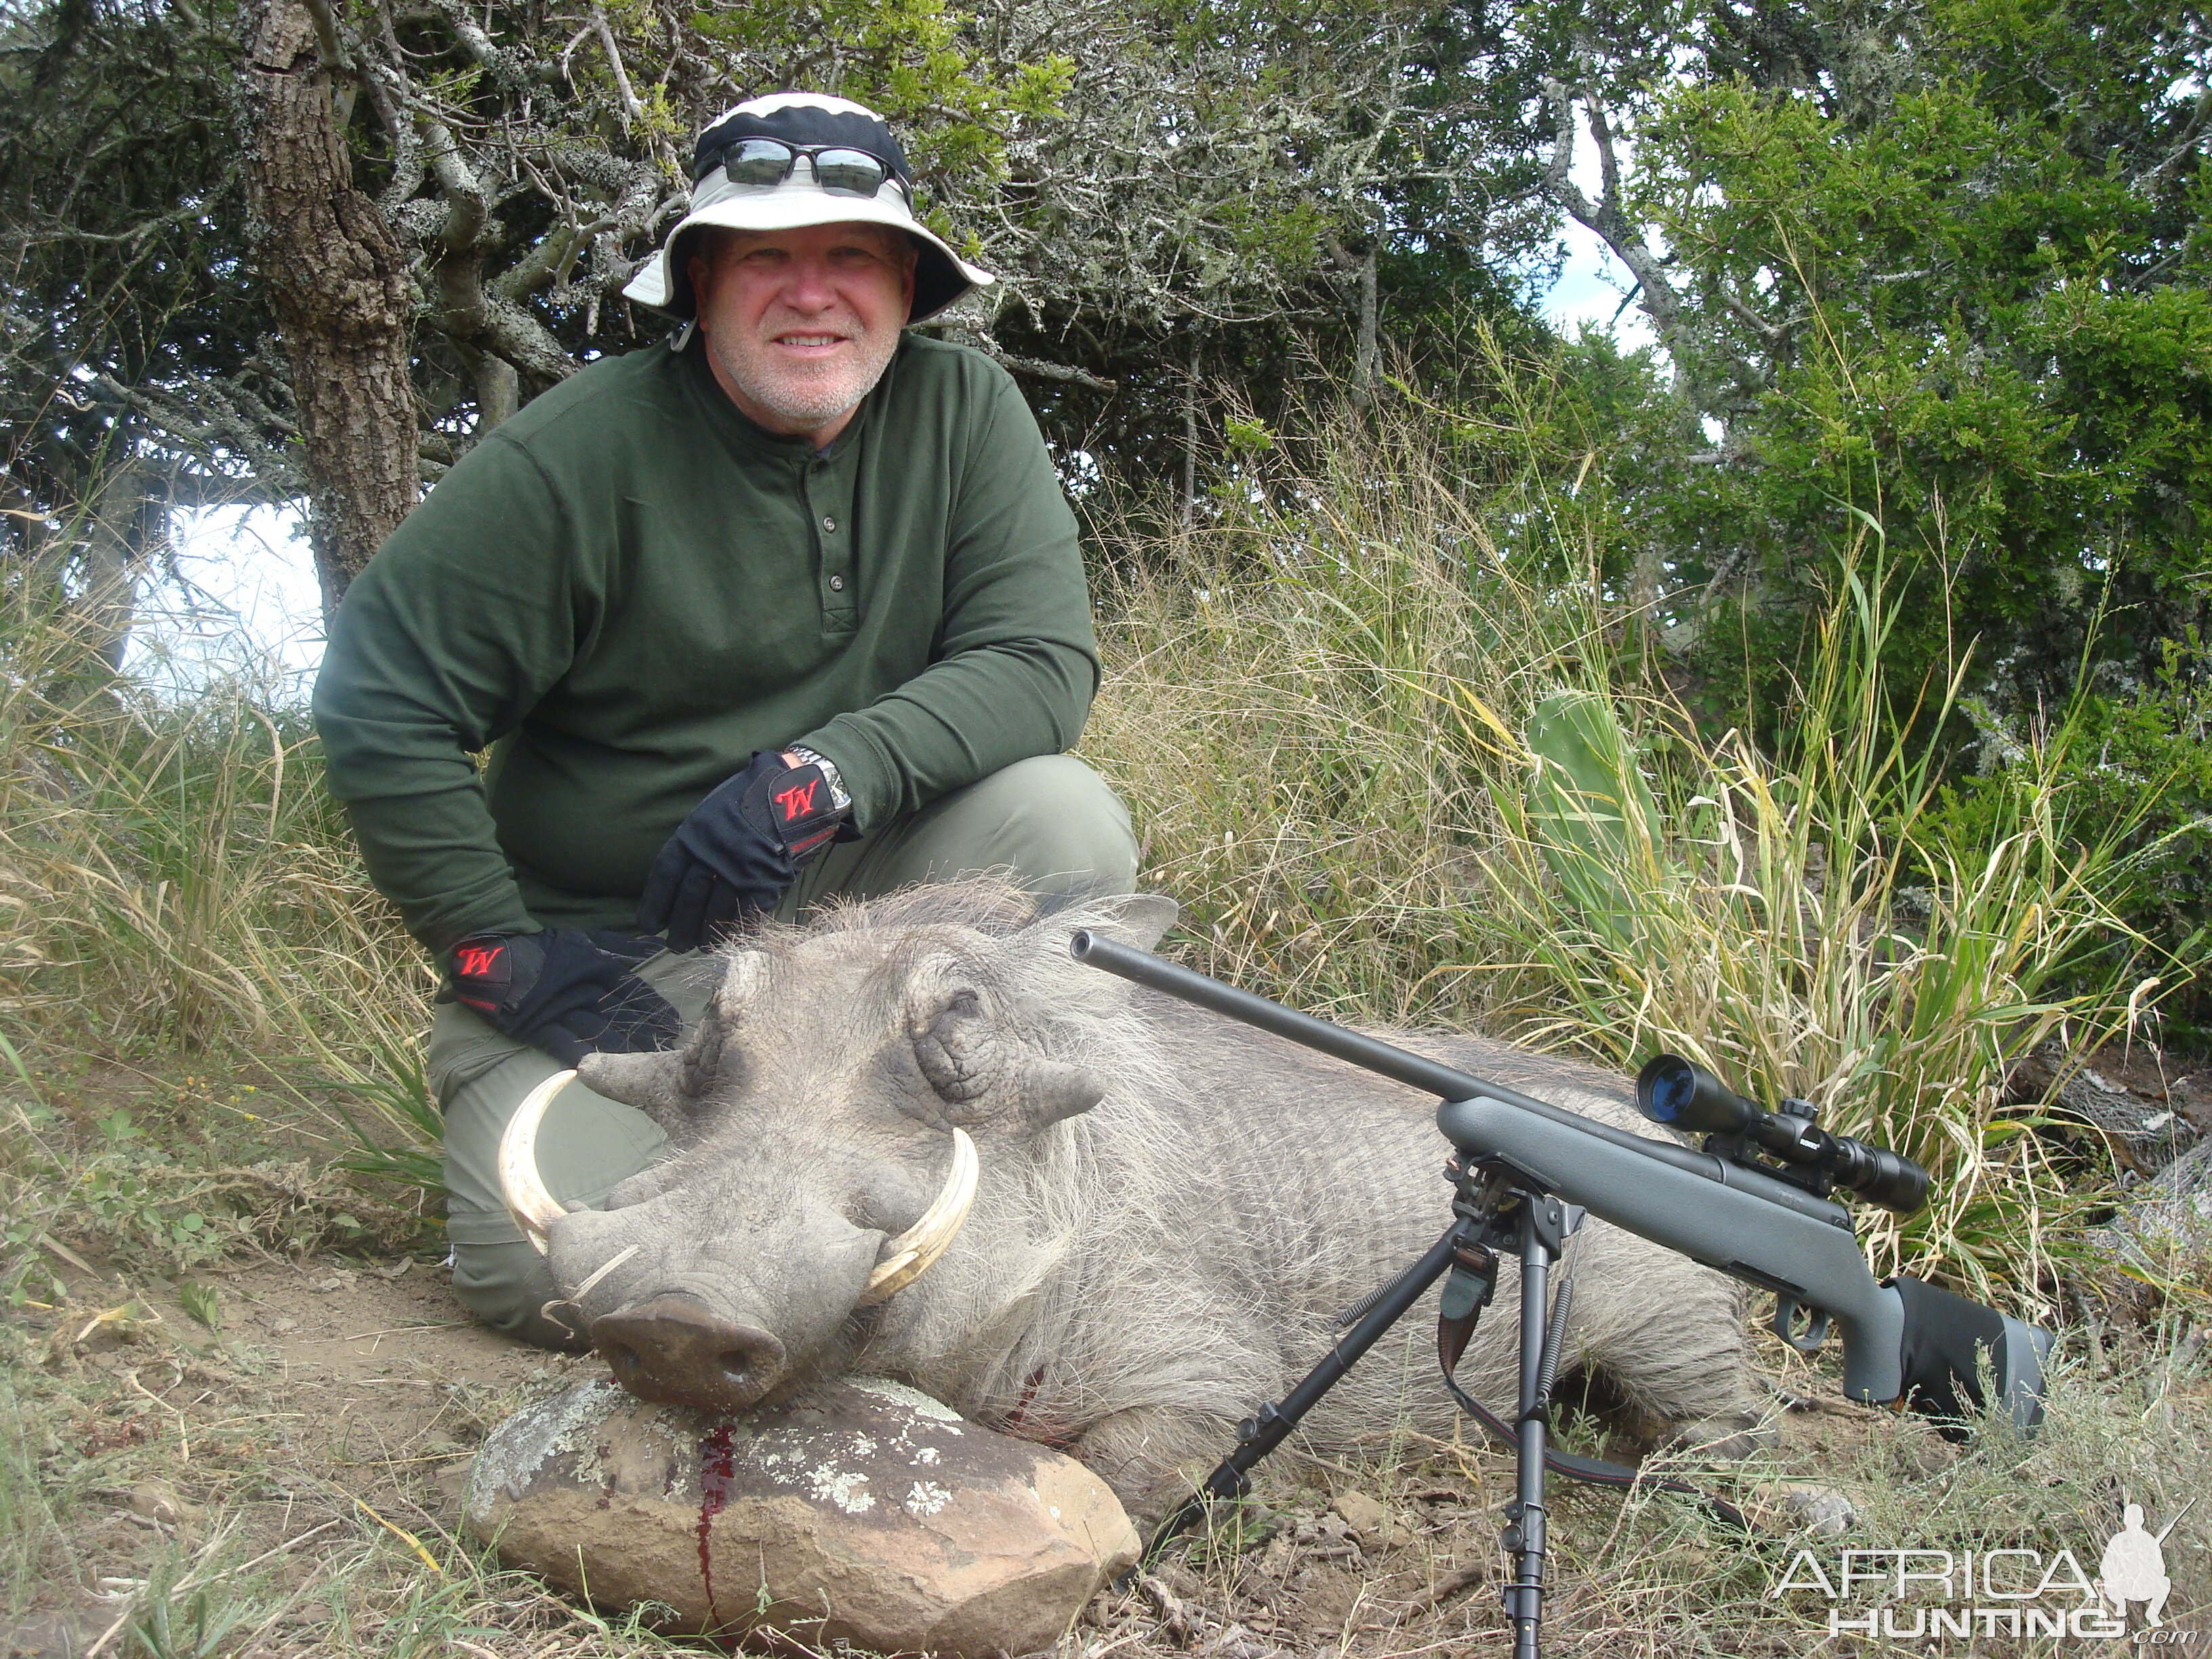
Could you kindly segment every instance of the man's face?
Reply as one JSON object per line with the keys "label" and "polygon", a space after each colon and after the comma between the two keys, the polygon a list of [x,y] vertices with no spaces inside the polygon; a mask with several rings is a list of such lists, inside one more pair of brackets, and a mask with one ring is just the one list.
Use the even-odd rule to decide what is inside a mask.
{"label": "man's face", "polygon": [[820,447],[834,439],[889,364],[911,305],[916,255],[910,240],[890,227],[857,222],[775,232],[720,231],[689,262],[700,323],[716,380],[743,413],[769,431],[807,437]]}

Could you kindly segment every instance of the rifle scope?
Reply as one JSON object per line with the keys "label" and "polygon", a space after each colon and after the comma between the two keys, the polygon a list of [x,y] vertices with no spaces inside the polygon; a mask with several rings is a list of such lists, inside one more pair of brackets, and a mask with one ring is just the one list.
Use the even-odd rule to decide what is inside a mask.
{"label": "rifle scope", "polygon": [[[1819,1128],[1804,1103],[1789,1103],[1802,1109],[1771,1112],[1732,1091],[1711,1073],[1680,1056],[1663,1054],[1654,1056],[1638,1074],[1637,1097],[1640,1111],[1652,1121],[1684,1132],[1697,1132],[1764,1151],[1791,1167],[1788,1178],[1832,1183],[1899,1214],[1911,1214],[1925,1204],[1931,1178],[1918,1164],[1896,1152]],[[1706,1151],[1729,1157],[1731,1149],[1708,1144]]]}

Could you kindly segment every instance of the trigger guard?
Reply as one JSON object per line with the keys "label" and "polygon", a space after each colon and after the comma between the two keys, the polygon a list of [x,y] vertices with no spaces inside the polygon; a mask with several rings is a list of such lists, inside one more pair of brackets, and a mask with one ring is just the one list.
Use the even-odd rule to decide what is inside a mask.
{"label": "trigger guard", "polygon": [[1795,1332],[1796,1316],[1803,1305],[1786,1296],[1778,1296],[1772,1328],[1776,1334],[1796,1352],[1808,1355],[1818,1352],[1824,1345],[1830,1327],[1830,1317],[1826,1310],[1810,1309],[1811,1320],[1802,1337]]}

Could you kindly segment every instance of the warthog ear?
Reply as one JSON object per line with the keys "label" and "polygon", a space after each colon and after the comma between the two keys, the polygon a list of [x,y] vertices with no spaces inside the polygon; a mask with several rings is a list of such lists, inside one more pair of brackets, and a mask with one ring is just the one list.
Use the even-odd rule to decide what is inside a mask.
{"label": "warthog ear", "polygon": [[1180,908],[1174,900],[1160,895],[1136,893],[1092,899],[1049,915],[1039,922],[1036,930],[1055,955],[1065,955],[1068,939],[1079,929],[1087,929],[1132,947],[1149,951],[1155,947],[1177,919]]}

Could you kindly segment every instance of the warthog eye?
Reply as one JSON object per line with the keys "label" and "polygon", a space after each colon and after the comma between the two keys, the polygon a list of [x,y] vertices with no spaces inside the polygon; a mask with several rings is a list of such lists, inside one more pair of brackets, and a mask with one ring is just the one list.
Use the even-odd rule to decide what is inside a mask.
{"label": "warthog eye", "polygon": [[702,1096],[714,1081],[720,1069],[724,1045],[722,1024],[710,1006],[681,1055],[684,1093],[693,1097]]}

